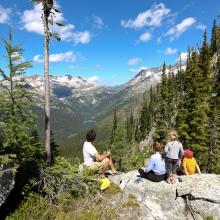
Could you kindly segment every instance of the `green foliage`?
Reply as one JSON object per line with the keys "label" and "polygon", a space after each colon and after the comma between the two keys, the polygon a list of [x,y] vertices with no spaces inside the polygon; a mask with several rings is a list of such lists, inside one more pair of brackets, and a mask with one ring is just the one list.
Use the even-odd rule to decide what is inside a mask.
{"label": "green foliage", "polygon": [[117,121],[117,114],[116,107],[114,111],[113,125],[111,134],[111,138],[110,142],[112,145],[113,141],[114,143],[115,133],[117,129],[117,125],[118,127],[117,123],[118,119]]}
{"label": "green foliage", "polygon": [[128,196],[128,200],[125,202],[123,204],[124,207],[140,207],[140,205],[136,198],[133,194],[129,194]]}
{"label": "green foliage", "polygon": [[217,32],[216,21],[214,18],[213,24],[211,38],[211,46],[210,44],[211,55],[214,55],[217,51]]}
{"label": "green foliage", "polygon": [[169,116],[171,115],[170,108],[169,98],[170,96],[169,94],[171,93],[169,89],[169,81],[172,79],[169,79],[167,74],[166,73],[166,66],[164,62],[162,70],[162,80],[159,92],[157,95],[156,101],[157,105],[156,112],[156,116],[155,121],[157,126],[156,129],[154,136],[158,141],[164,142],[167,136],[167,131],[168,131],[171,118]]}
{"label": "green foliage", "polygon": [[84,195],[86,189],[82,178],[78,175],[76,166],[70,164],[65,158],[61,157],[57,157],[53,166],[49,167],[47,167],[41,171],[42,185],[42,192],[49,201],[52,202],[56,201],[59,196],[64,193],[69,193],[74,197],[79,197],[83,195]]}
{"label": "green foliage", "polygon": [[42,156],[41,144],[39,140],[33,135],[33,131],[37,129],[36,128],[33,114],[31,110],[33,100],[32,98],[33,94],[24,87],[20,82],[15,78],[25,73],[25,70],[31,66],[29,62],[22,62],[22,49],[17,45],[13,45],[13,40],[11,30],[9,33],[9,41],[3,40],[3,44],[5,48],[6,52],[6,58],[8,62],[8,71],[0,69],[0,73],[3,78],[0,84],[0,86],[3,90],[1,100],[0,98],[1,103],[0,108],[1,113],[0,118],[4,135],[4,141],[3,146],[0,146],[1,147],[0,151],[5,153],[16,154],[17,158],[20,163],[33,160],[38,159]]}
{"label": "green foliage", "polygon": [[105,194],[110,195],[114,195],[122,192],[121,188],[113,182],[111,180],[111,183],[109,187],[105,190]]}
{"label": "green foliage", "polygon": [[44,220],[55,219],[56,217],[56,210],[52,205],[48,204],[46,200],[42,197],[37,194],[32,194],[26,199],[28,200],[24,201],[16,211],[8,217],[7,216],[6,220],[28,220],[37,219]]}

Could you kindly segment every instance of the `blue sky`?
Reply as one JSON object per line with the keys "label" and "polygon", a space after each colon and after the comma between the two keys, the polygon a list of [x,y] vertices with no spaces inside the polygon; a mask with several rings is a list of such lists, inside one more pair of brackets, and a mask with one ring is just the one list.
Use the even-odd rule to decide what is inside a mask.
{"label": "blue sky", "polygon": [[[57,15],[55,19],[64,23],[67,26],[59,28],[54,26],[54,31],[59,33],[62,40],[61,42],[51,41],[50,48],[50,73],[53,75],[64,75],[69,74],[75,76],[80,76],[98,84],[111,85],[117,85],[125,82],[134,77],[138,70],[143,67],[149,68],[159,66],[165,61],[168,64],[175,64],[180,52],[184,60],[187,48],[201,43],[204,30],[207,29],[208,35],[210,37],[213,19],[220,15],[220,5],[219,0],[166,0],[162,1],[144,0],[113,0],[109,1],[105,0],[76,0],[72,1],[68,0],[57,0],[57,6],[62,12],[62,14]],[[43,71],[43,40],[41,19],[40,17],[41,11],[40,6],[32,5],[29,0],[2,0],[0,3],[0,38],[7,38],[9,24],[13,28],[14,38],[16,43],[20,43],[24,49],[24,59],[32,61],[34,67],[27,71],[27,75],[36,74],[42,75]],[[5,64],[1,55],[0,67],[4,67]],[[1,44],[0,46],[0,55],[5,53]],[[220,23],[219,18],[216,22]]]}

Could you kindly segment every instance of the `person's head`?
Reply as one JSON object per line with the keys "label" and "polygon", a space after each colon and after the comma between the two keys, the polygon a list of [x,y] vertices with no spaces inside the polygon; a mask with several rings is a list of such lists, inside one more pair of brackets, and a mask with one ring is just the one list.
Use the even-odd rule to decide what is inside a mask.
{"label": "person's head", "polygon": [[88,131],[86,135],[86,141],[91,142],[93,142],[95,140],[96,136],[96,132],[92,129]]}
{"label": "person's head", "polygon": [[154,142],[153,146],[153,150],[156,152],[159,152],[162,156],[163,152],[163,149],[160,143],[158,142]]}
{"label": "person's head", "polygon": [[190,150],[188,149],[184,151],[184,156],[188,158],[192,158],[193,156],[193,152]]}
{"label": "person's head", "polygon": [[169,140],[171,141],[178,140],[178,136],[176,131],[170,131],[168,135]]}

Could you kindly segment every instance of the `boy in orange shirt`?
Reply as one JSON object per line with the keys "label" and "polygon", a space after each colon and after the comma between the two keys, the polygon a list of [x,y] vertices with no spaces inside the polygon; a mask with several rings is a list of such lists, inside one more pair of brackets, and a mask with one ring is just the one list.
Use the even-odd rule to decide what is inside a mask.
{"label": "boy in orange shirt", "polygon": [[197,163],[195,158],[193,156],[193,152],[190,150],[185,150],[184,152],[183,167],[185,175],[190,175],[194,174],[197,169],[197,171],[200,175],[201,173],[200,169]]}

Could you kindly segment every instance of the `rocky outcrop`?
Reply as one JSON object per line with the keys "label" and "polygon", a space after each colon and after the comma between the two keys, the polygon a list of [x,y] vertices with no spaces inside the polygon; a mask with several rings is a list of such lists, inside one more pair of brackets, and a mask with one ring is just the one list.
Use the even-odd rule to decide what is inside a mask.
{"label": "rocky outcrop", "polygon": [[220,218],[220,175],[207,174],[187,176],[181,176],[178,183],[173,185],[172,184],[168,184],[164,181],[158,183],[154,183],[144,179],[140,179],[137,171],[131,171],[131,172],[111,177],[111,180],[119,186],[126,193],[135,195],[140,205],[141,214],[136,218],[140,220],[163,220],[171,220],[194,219],[198,220],[207,218],[219,220]]}
{"label": "rocky outcrop", "polygon": [[14,187],[15,181],[15,168],[12,168],[5,165],[0,165],[0,208],[4,202],[5,202],[11,191]]}

